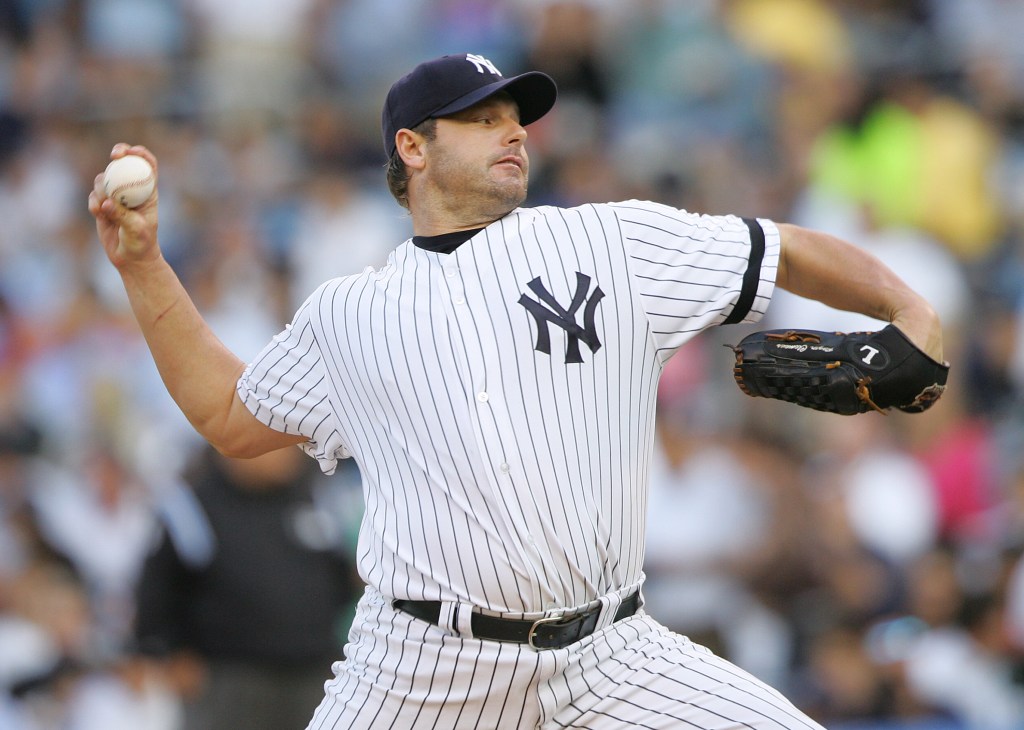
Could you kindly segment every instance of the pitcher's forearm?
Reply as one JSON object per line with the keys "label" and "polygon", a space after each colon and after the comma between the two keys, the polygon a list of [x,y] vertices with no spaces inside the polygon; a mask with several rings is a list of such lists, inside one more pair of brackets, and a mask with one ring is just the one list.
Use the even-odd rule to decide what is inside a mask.
{"label": "pitcher's forearm", "polygon": [[132,309],[153,356],[162,379],[169,393],[198,432],[219,448],[227,442],[228,423],[236,400],[235,385],[244,368],[244,363],[222,344],[203,319],[172,268],[163,258],[159,257],[150,261],[131,263],[119,268]]}
{"label": "pitcher's forearm", "polygon": [[779,226],[783,243],[778,282],[779,286],[797,295],[816,300],[834,308],[855,312],[895,324],[920,348],[938,361],[942,362],[942,331],[938,316],[932,306],[875,256],[838,238],[819,232],[784,224]]}

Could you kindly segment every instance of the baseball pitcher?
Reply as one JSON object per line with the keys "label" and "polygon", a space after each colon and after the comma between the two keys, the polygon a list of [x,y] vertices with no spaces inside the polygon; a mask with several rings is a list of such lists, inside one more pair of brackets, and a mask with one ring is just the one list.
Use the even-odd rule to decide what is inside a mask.
{"label": "baseball pitcher", "polygon": [[[788,354],[813,350],[778,346],[786,336],[737,349],[737,379],[751,393],[820,407],[834,397],[847,409],[928,407],[945,384],[940,325],[931,306],[871,255],[828,235],[764,219],[702,215],[646,201],[603,202],[571,208],[524,207],[529,176],[528,128],[555,104],[556,84],[538,71],[505,78],[486,57],[463,53],[425,61],[392,86],[382,112],[388,188],[411,217],[414,232],[378,270],[327,280],[307,298],[290,323],[250,364],[243,363],[218,342],[163,257],[157,240],[157,196],[132,210],[105,196],[99,178],[88,202],[110,262],[117,268],[167,388],[198,431],[224,454],[245,457],[297,444],[329,473],[340,459],[354,457],[362,474],[366,509],[358,545],[359,568],[366,585],[344,654],[308,727],[312,730],[360,728],[818,728],[817,724],[769,686],[669,629],[643,611],[645,516],[659,374],[680,346],[709,327],[760,320],[776,287],[893,323],[895,335],[836,345],[835,352],[789,369]],[[118,144],[110,155],[140,154],[157,167],[155,155],[143,147]],[[888,383],[884,394],[871,393],[875,382]]]}

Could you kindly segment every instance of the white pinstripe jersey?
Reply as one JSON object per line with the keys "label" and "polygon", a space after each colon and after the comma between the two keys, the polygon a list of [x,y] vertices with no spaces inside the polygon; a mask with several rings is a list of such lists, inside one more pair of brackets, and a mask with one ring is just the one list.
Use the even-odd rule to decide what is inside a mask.
{"label": "white pinstripe jersey", "polygon": [[510,615],[578,605],[642,582],[648,471],[653,446],[656,388],[664,362],[687,340],[712,324],[760,320],[773,291],[779,252],[779,233],[771,221],[697,215],[650,202],[629,201],[569,208],[519,208],[446,255],[404,242],[381,269],[327,281],[304,303],[289,326],[248,367],[237,385],[241,398],[256,417],[274,429],[309,437],[304,447],[329,473],[338,458],[356,457],[367,503],[357,550],[361,576],[388,597],[465,602]]}

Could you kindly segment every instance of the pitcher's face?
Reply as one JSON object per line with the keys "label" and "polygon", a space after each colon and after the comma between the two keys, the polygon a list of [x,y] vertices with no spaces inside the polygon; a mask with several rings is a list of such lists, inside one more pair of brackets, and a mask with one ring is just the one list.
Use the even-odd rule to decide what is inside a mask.
{"label": "pitcher's face", "polygon": [[430,185],[443,193],[450,205],[478,207],[484,219],[496,220],[522,204],[527,197],[529,162],[524,144],[528,134],[519,121],[518,107],[506,94],[498,94],[454,115],[437,119],[437,137],[427,145],[425,169]]}

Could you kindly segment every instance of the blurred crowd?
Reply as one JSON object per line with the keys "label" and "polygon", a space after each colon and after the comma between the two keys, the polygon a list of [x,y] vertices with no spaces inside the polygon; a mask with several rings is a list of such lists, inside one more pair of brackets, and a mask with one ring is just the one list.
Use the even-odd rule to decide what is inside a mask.
{"label": "blurred crowd", "polygon": [[[681,349],[663,376],[650,512],[646,594],[649,612],[775,685],[828,727],[957,730],[1024,729],[1024,129],[1024,0],[9,0],[0,0],[0,728],[7,730],[177,730],[190,725],[188,709],[213,681],[224,656],[246,665],[245,650],[140,632],[162,604],[149,581],[155,556],[173,548],[188,575],[235,575],[213,558],[217,525],[201,483],[261,484],[269,472],[217,466],[164,391],[86,210],[86,198],[115,141],[148,145],[160,159],[161,246],[217,334],[243,359],[253,358],[322,279],[382,264],[388,251],[411,234],[408,217],[386,192],[378,112],[389,84],[419,61],[448,52],[479,52],[508,74],[535,67],[556,78],[561,99],[553,112],[529,129],[532,205],[649,198],[698,212],[766,217],[827,230],[872,251],[929,298],[943,317],[951,376],[948,392],[928,414],[836,417],[742,395],[732,381],[730,344],[747,333],[745,325],[708,332]],[[311,554],[349,558],[361,510],[358,472],[351,464],[329,478],[299,466],[277,465],[281,490],[302,483],[302,494],[245,508],[290,520],[289,534]],[[779,293],[760,327],[868,330],[879,323]],[[167,598],[188,606],[194,589],[211,616],[248,611],[202,580],[167,579]],[[296,587],[341,616],[324,654],[340,656],[346,609],[359,586],[315,587]],[[252,613],[245,636],[272,639],[277,628]],[[260,550],[247,546],[234,556],[251,566]]]}

